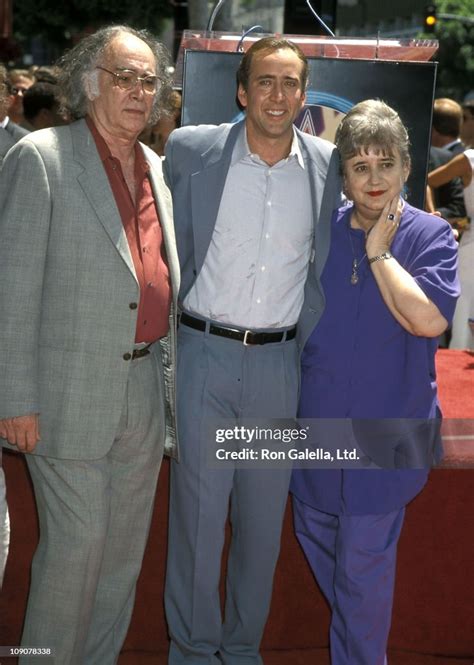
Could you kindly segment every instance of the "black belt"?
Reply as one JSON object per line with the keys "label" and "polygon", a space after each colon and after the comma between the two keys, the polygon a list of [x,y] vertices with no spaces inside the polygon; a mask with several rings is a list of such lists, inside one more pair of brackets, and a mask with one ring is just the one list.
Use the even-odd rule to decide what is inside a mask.
{"label": "black belt", "polygon": [[[263,345],[269,343],[276,343],[284,341],[289,341],[295,338],[296,332],[296,326],[286,331],[274,332],[253,332],[249,330],[241,330],[210,324],[208,333],[242,342],[245,345]],[[207,325],[205,321],[194,317],[186,313],[182,313],[180,319],[180,323],[194,329],[204,332]]]}
{"label": "black belt", "polygon": [[131,358],[132,360],[140,358],[147,356],[150,352],[151,343],[148,344],[148,345],[142,348],[133,350]]}

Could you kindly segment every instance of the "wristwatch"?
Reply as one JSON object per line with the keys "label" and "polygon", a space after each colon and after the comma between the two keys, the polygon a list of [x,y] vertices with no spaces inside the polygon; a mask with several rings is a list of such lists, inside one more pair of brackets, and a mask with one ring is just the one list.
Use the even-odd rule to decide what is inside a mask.
{"label": "wristwatch", "polygon": [[378,261],[385,260],[392,258],[394,256],[389,252],[385,252],[369,259],[368,258],[368,263],[371,264]]}

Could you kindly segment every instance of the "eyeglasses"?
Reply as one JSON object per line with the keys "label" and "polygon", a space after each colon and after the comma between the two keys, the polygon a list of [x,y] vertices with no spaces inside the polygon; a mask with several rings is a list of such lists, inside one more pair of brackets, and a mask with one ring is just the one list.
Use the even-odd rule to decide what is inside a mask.
{"label": "eyeglasses", "polygon": [[144,93],[151,94],[156,93],[161,82],[157,76],[153,75],[148,75],[140,78],[136,73],[130,70],[122,70],[117,73],[100,66],[95,67],[112,75],[114,79],[114,86],[117,86],[123,90],[131,90],[140,82]]}
{"label": "eyeglasses", "polygon": [[20,94],[24,95],[28,88],[15,86],[12,86],[11,89],[11,94],[15,96],[19,95]]}

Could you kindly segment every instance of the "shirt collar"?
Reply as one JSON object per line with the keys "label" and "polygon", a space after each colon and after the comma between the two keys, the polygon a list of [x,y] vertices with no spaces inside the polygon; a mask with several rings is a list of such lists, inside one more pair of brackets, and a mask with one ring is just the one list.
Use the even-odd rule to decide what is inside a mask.
{"label": "shirt collar", "polygon": [[[101,161],[104,163],[109,160],[116,162],[118,161],[112,154],[108,145],[98,130],[90,115],[85,117],[86,123],[93,136]],[[135,172],[140,174],[144,177],[148,172],[149,166],[145,159],[143,152],[140,147],[138,140],[135,145]]]}
{"label": "shirt collar", "polygon": [[293,139],[290,151],[290,156],[295,156],[301,168],[305,169],[303,155],[301,149],[300,141],[298,135],[293,127]]}
{"label": "shirt collar", "polygon": [[[231,161],[231,167],[246,157],[252,155],[247,140],[245,123],[243,123],[234,146]],[[288,155],[287,159],[296,158],[301,168],[305,169],[303,155],[301,149],[300,142],[294,127],[293,128],[293,137],[289,155]]]}
{"label": "shirt collar", "polygon": [[456,145],[461,143],[461,139],[459,138],[456,139],[444,145],[443,148],[448,150]]}
{"label": "shirt collar", "polygon": [[5,117],[1,123],[0,122],[0,127],[4,128],[5,130],[9,122],[9,118],[10,117],[6,116]]}

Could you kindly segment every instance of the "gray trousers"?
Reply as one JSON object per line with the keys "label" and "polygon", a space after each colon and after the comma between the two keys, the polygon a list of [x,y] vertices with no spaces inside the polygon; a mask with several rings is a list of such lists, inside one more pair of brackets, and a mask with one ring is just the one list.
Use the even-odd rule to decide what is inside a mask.
{"label": "gray trousers", "polygon": [[[106,456],[97,460],[67,460],[28,455],[27,460],[34,487],[40,525],[40,541],[33,560],[31,584],[22,646],[54,648],[55,665],[110,665],[116,662],[128,628],[133,607],[136,583],[140,570],[150,524],[157,480],[164,447],[164,405],[163,376],[158,343],[153,353],[130,362],[130,371],[120,424],[115,441]],[[19,660],[21,664],[34,662],[26,657]],[[84,414],[84,430],[87,431],[87,414]]]}
{"label": "gray trousers", "polygon": [[[184,665],[221,662],[227,665],[260,664],[259,647],[270,604],[274,571],[279,552],[282,522],[287,498],[290,473],[288,469],[253,469],[211,468],[208,461],[209,427],[220,417],[239,426],[246,418],[282,418],[295,416],[297,406],[298,378],[298,356],[295,341],[247,347],[241,343],[194,330],[182,325],[178,334],[178,425],[181,461],[171,465],[169,551],[165,595],[165,604],[171,640],[169,665]],[[232,538],[227,566],[225,611],[222,619],[219,591],[222,552],[229,501]]]}

